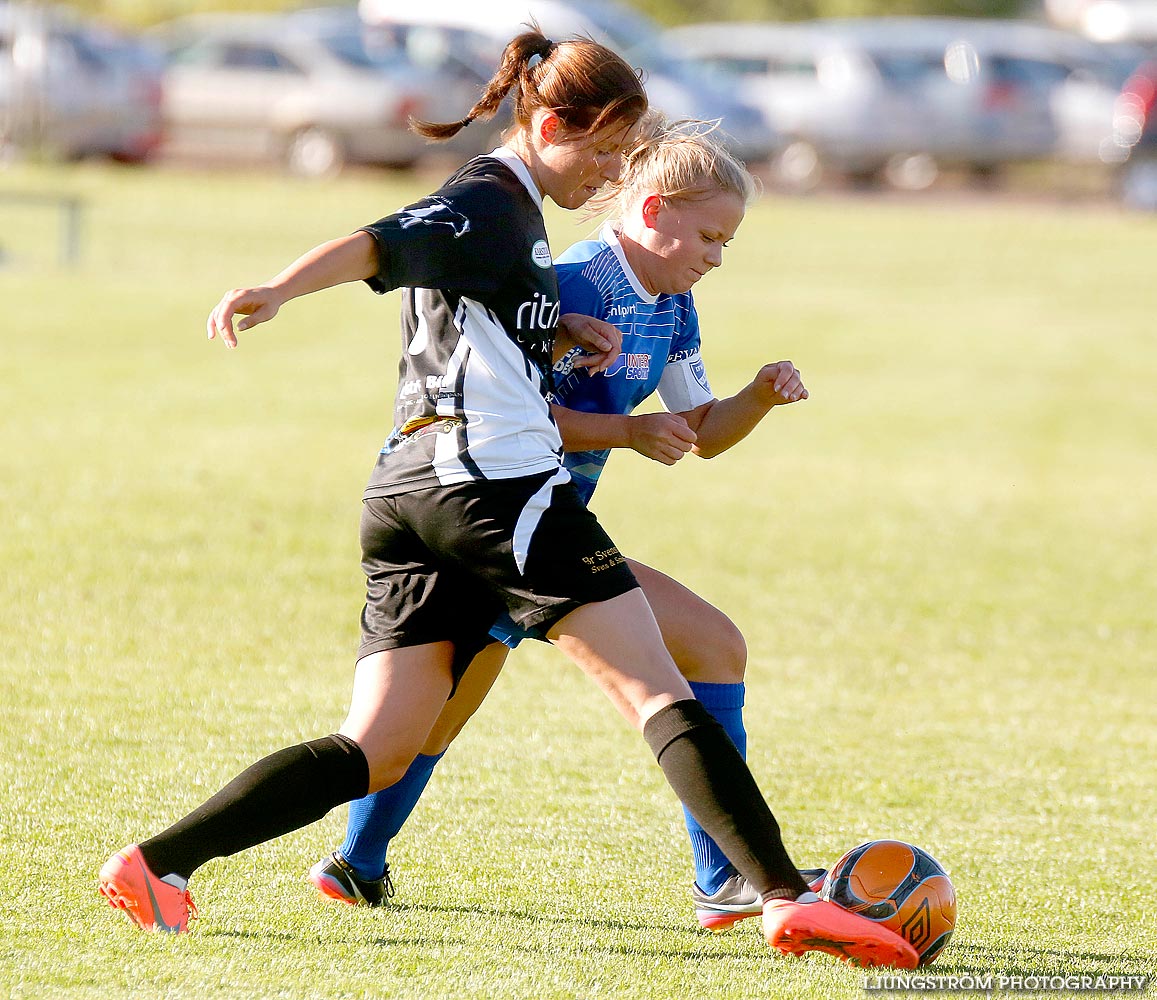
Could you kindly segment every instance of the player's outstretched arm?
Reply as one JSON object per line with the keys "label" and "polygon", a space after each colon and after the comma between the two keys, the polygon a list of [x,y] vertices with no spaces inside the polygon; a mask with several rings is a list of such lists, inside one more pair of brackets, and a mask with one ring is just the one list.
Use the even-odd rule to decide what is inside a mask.
{"label": "player's outstretched arm", "polygon": [[[360,232],[318,246],[304,254],[265,285],[233,290],[226,293],[211,312],[207,322],[207,337],[211,340],[219,336],[227,348],[237,347],[237,333],[273,319],[282,304],[294,298],[342,283],[371,278],[378,270],[378,255],[374,239],[368,233]],[[234,316],[244,317],[234,324]]]}
{"label": "player's outstretched arm", "polygon": [[789,360],[763,366],[748,386],[733,396],[715,400],[682,414],[697,437],[694,452],[701,457],[712,458],[734,446],[751,432],[773,407],[809,398],[800,373]]}
{"label": "player's outstretched arm", "polygon": [[673,465],[693,448],[697,437],[682,415],[665,412],[657,412],[634,415],[583,412],[555,405],[552,412],[559,429],[564,449],[569,452],[597,450],[612,448],[630,448],[651,459],[669,466]]}

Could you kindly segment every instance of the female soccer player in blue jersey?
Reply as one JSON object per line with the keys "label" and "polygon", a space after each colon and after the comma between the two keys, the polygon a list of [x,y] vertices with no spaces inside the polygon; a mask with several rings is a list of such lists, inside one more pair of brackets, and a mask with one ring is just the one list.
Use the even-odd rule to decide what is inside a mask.
{"label": "female soccer player in blue jersey", "polygon": [[[691,451],[710,458],[738,443],[773,407],[808,398],[799,373],[789,361],[766,365],[738,395],[721,400],[713,395],[701,360],[699,322],[690,288],[722,261],[722,249],[733,236],[755,194],[754,180],[714,137],[708,123],[686,122],[668,127],[652,112],[648,128],[654,134],[627,154],[621,179],[591,201],[615,215],[596,239],[575,244],[557,260],[563,313],[585,314],[616,324],[622,332],[622,352],[611,367],[592,376],[586,368],[572,368],[577,346],[555,365],[554,413],[567,451],[563,462],[585,503],[589,501],[612,448],[626,447],[670,466]],[[490,632],[507,644],[492,644],[470,667],[419,756],[398,784],[352,804],[345,843],[311,869],[309,878],[323,894],[355,904],[379,905],[393,892],[386,861],[387,846],[412,811],[447,746],[486,695],[505,659],[506,649],[525,635],[508,620]],[[726,731],[742,755],[747,747],[743,715],[746,648],[742,634],[726,615],[671,578],[636,561],[627,560],[655,613],[666,645],[697,698]],[[717,930],[762,911],[762,902],[688,810],[684,810],[697,872],[691,894],[701,925]],[[633,415],[633,411],[657,390],[668,412]]]}
{"label": "female soccer player in blue jersey", "polygon": [[395,784],[410,767],[471,660],[488,644],[489,627],[505,611],[523,630],[538,628],[593,679],[647,741],[672,788],[760,895],[767,942],[784,953],[820,950],[867,965],[915,965],[915,953],[902,938],[811,894],[784,848],[778,826],[733,742],[693,696],[666,648],[650,607],[626,561],[579,497],[561,460],[562,444],[548,401],[560,296],[541,207],[546,196],[565,209],[578,209],[619,172],[622,148],[647,106],[639,76],[616,54],[586,38],[554,43],[533,29],[513,39],[477,105],[459,122],[418,126],[430,138],[449,138],[477,116],[492,116],[509,93],[515,118],[502,147],[461,167],[436,192],[358,231],[310,250],[265,285],[231,290],[210,313],[208,334],[236,347],[238,333],[270,319],[293,298],[346,282],[365,281],[377,291],[402,288],[402,347],[393,423],[364,493],[361,523],[362,566],[368,581],[349,713],[336,733],[274,752],[251,766],[195,810],[159,834],[114,853],[100,870],[100,891],[141,928],[184,931],[193,912],[187,884],[197,867],[314,822],[336,806]]}

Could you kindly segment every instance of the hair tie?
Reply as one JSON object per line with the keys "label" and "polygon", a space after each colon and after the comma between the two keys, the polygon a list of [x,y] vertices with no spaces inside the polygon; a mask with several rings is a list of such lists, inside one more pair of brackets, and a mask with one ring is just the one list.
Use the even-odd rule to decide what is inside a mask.
{"label": "hair tie", "polygon": [[473,114],[469,114],[463,118],[460,123],[461,127],[464,128],[468,127],[473,120],[475,116]]}
{"label": "hair tie", "polygon": [[546,39],[545,44],[540,50],[531,55],[527,62],[527,68],[532,69],[539,65],[541,62],[551,54],[555,47],[555,43],[551,39]]}

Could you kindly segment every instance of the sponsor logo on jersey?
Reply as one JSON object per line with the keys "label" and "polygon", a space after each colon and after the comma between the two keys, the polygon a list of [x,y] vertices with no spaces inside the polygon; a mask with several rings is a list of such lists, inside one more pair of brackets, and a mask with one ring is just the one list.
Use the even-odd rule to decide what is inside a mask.
{"label": "sponsor logo on jersey", "polygon": [[602,373],[605,377],[612,377],[617,374],[625,368],[627,364],[627,359],[628,355],[625,353],[620,353],[616,358],[609,368]]}
{"label": "sponsor logo on jersey", "polygon": [[553,264],[551,253],[548,244],[543,240],[538,240],[533,246],[531,250],[531,258],[534,263],[541,268],[545,269],[549,269]]}
{"label": "sponsor logo on jersey", "polygon": [[402,434],[409,440],[416,440],[434,433],[450,433],[460,427],[464,426],[464,421],[458,417],[428,417],[413,426],[408,425],[402,429]]}
{"label": "sponsor logo on jersey", "polygon": [[608,549],[596,550],[591,554],[582,557],[582,561],[588,567],[590,574],[596,574],[613,568],[624,563],[625,559],[614,545]]}
{"label": "sponsor logo on jersey", "polygon": [[453,208],[443,199],[431,196],[417,206],[401,210],[398,214],[401,228],[408,229],[420,225],[449,227],[453,232],[455,239],[470,231],[470,222],[467,217]]}
{"label": "sponsor logo on jersey", "polygon": [[402,446],[432,434],[441,433],[449,434],[465,424],[464,420],[457,416],[420,415],[406,420],[402,426],[393,429],[380,450],[380,455],[387,456],[398,450]]}
{"label": "sponsor logo on jersey", "polygon": [[610,306],[607,312],[608,316],[612,316],[623,317],[631,315],[635,312],[635,305],[614,304]]}
{"label": "sponsor logo on jersey", "polygon": [[559,302],[550,300],[540,293],[535,291],[530,301],[525,302],[519,306],[516,316],[516,330],[543,330],[554,329],[557,325],[560,309]]}
{"label": "sponsor logo on jersey", "polygon": [[441,391],[442,385],[446,377],[444,374],[427,374],[424,379],[420,378],[409,379],[402,383],[399,396],[404,397],[425,394],[433,397],[442,398],[443,394]]}
{"label": "sponsor logo on jersey", "polygon": [[646,353],[630,353],[624,352],[619,354],[611,366],[602,373],[606,377],[612,377],[622,372],[624,378],[635,380],[645,380],[649,378],[651,356]]}
{"label": "sponsor logo on jersey", "polygon": [[646,380],[649,376],[650,355],[645,353],[632,353],[626,355],[626,366],[625,377],[630,380]]}
{"label": "sponsor logo on jersey", "polygon": [[575,363],[584,353],[582,348],[578,346],[574,346],[567,351],[559,360],[554,363],[552,370],[556,382],[560,382],[564,379],[571,375],[574,369]]}

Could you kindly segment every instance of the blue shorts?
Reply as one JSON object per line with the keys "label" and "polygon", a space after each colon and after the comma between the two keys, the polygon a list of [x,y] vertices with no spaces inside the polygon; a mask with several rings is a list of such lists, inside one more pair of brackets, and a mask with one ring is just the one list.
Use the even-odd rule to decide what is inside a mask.
{"label": "blue shorts", "polygon": [[549,642],[546,633],[546,629],[540,626],[533,626],[529,628],[523,628],[516,624],[509,615],[503,614],[492,626],[489,633],[491,637],[498,640],[513,650],[525,639],[534,639],[545,642]]}

